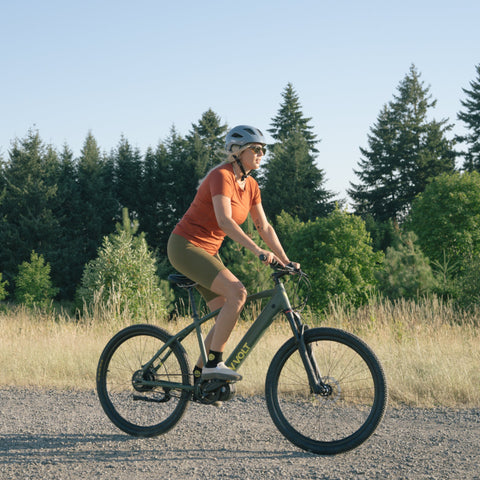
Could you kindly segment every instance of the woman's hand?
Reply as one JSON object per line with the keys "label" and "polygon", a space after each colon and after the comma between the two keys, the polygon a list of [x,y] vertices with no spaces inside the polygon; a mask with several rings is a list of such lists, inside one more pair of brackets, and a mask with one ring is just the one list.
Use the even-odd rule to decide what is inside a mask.
{"label": "woman's hand", "polygon": [[284,262],[283,262],[274,254],[270,251],[262,249],[259,249],[259,253],[257,255],[264,264],[278,263],[279,264],[283,266],[285,266]]}
{"label": "woman's hand", "polygon": [[300,270],[300,263],[294,262],[288,262],[288,265],[292,266],[295,270]]}

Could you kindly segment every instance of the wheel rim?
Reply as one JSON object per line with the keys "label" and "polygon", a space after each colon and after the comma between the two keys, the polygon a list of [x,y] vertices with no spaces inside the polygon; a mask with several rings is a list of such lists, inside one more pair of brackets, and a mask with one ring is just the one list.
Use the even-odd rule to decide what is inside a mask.
{"label": "wheel rim", "polygon": [[307,376],[299,353],[294,344],[291,349],[282,366],[276,382],[273,405],[276,413],[278,427],[289,439],[293,429],[301,447],[316,451],[326,448],[333,448],[339,451],[345,450],[344,446],[358,444],[368,437],[375,428],[371,421],[379,422],[378,408],[383,408],[377,393],[382,390],[377,383],[377,375],[373,372],[368,358],[362,356],[355,346],[339,342],[335,339],[322,338],[309,343],[311,349],[327,387],[325,394],[315,394],[311,392]]}
{"label": "wheel rim", "polygon": [[155,430],[168,430],[178,420],[186,406],[189,396],[188,391],[179,391],[143,384],[142,381],[165,380],[170,382],[185,383],[189,365],[182,365],[182,359],[178,357],[174,351],[170,351],[170,355],[158,366],[144,372],[142,368],[164,344],[164,339],[152,334],[138,333],[127,338],[123,338],[111,352],[110,356],[106,360],[108,367],[103,376],[102,388],[107,406],[106,411],[110,418],[121,428],[129,433],[141,435],[153,434]]}

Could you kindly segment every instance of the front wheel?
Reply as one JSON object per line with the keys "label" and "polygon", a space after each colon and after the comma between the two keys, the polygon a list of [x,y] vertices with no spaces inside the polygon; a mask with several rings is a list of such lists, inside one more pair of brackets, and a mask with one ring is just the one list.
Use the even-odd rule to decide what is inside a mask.
{"label": "front wheel", "polygon": [[358,446],[370,437],[379,424],[385,412],[387,401],[387,385],[383,370],[373,351],[359,338],[342,330],[331,328],[313,328],[305,331],[304,339],[307,353],[317,366],[322,379],[317,388],[311,386],[295,338],[291,339],[284,344],[273,358],[266,377],[266,398],[268,409],[274,423],[284,436],[298,447],[317,454],[329,455],[348,451]]}
{"label": "front wheel", "polygon": [[[97,391],[100,402],[106,414],[117,427],[133,436],[150,437],[164,433],[172,428],[184,414],[192,392],[182,386],[190,386],[188,357],[180,343],[174,342],[153,362],[149,368],[145,368],[157,352],[171,337],[166,331],[153,325],[139,325],[129,326],[116,334],[106,346],[99,360],[97,371]],[[173,386],[155,386],[155,382],[170,382]]]}

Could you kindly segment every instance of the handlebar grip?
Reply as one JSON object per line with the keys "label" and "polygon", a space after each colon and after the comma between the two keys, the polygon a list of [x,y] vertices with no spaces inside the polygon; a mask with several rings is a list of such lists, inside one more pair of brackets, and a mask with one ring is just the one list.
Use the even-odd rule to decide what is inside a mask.
{"label": "handlebar grip", "polygon": [[[274,260],[268,264],[273,268],[277,268],[281,267],[281,264]],[[259,257],[259,259],[263,262],[267,261],[267,256],[264,254],[260,254]]]}

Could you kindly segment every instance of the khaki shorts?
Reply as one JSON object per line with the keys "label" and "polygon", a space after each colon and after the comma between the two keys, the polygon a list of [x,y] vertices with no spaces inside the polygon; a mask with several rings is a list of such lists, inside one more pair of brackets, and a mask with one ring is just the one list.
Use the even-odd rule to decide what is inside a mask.
{"label": "khaki shorts", "polygon": [[218,273],[226,268],[217,253],[214,257],[201,248],[194,245],[182,236],[175,234],[171,234],[167,246],[167,254],[170,262],[176,270],[197,283],[197,289],[205,299],[208,302],[220,296],[210,290],[212,284]]}

